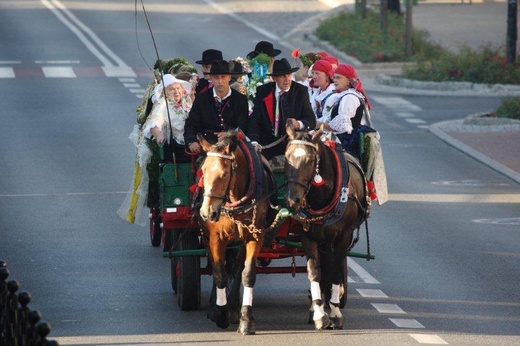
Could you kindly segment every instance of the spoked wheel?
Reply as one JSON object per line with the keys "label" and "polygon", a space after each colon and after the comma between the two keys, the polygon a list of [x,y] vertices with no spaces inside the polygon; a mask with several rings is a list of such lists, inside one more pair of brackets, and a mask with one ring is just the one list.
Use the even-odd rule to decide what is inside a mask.
{"label": "spoked wheel", "polygon": [[[191,310],[195,310],[200,307],[201,299],[200,266],[200,256],[186,256],[177,258],[176,274],[177,280],[177,290],[178,304],[182,311]],[[179,250],[191,250],[199,248],[199,238],[196,234],[189,232],[182,236],[179,242]]]}
{"label": "spoked wheel", "polygon": [[[179,244],[177,244],[180,235],[183,230],[177,229],[165,229],[165,239],[163,240],[164,246],[164,251],[172,251],[179,250]],[[179,269],[178,266],[179,262],[177,257],[170,257],[171,271],[171,285],[173,290],[175,294],[177,294]],[[170,245],[167,246],[168,242]]]}
{"label": "spoked wheel", "polygon": [[161,222],[161,219],[158,208],[151,208],[150,211],[150,237],[151,243],[153,247],[159,247],[161,243],[162,234],[162,230],[160,226]]}

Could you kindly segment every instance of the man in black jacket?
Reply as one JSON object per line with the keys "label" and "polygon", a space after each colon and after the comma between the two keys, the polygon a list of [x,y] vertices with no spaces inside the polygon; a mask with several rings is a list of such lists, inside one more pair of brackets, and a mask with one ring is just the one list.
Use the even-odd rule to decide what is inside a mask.
{"label": "man in black jacket", "polygon": [[248,135],[251,140],[255,141],[264,146],[277,141],[279,142],[271,148],[262,150],[262,153],[267,159],[284,154],[285,148],[287,141],[282,139],[286,133],[285,126],[287,121],[291,121],[296,130],[307,131],[315,129],[316,123],[316,118],[313,112],[309,99],[308,88],[292,80],[293,73],[299,68],[292,68],[286,58],[280,60],[275,60],[273,66],[273,71],[269,75],[273,77],[274,81],[258,87],[256,93],[252,115],[250,116]]}
{"label": "man in black jacket", "polygon": [[197,133],[211,136],[216,135],[217,137],[224,131],[239,127],[246,135],[248,131],[248,117],[249,113],[247,97],[230,87],[230,81],[233,73],[228,62],[223,60],[212,61],[211,69],[208,74],[213,86],[206,91],[196,96],[196,97],[185,124],[184,133],[185,144],[192,153],[201,153],[201,147],[197,139]]}

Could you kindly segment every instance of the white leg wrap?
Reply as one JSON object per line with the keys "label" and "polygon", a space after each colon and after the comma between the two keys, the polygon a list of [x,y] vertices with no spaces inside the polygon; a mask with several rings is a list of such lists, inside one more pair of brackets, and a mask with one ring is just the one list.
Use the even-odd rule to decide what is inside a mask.
{"label": "white leg wrap", "polygon": [[332,285],[331,293],[331,297],[330,302],[332,303],[339,304],[340,300],[340,286],[335,284]]}
{"label": "white leg wrap", "polygon": [[217,288],[216,291],[217,298],[216,300],[216,304],[219,306],[223,306],[227,304],[226,291],[225,287],[221,289]]}
{"label": "white leg wrap", "polygon": [[320,287],[318,282],[311,282],[310,287],[311,285],[311,297],[313,301],[317,300],[321,300],[321,292]]}
{"label": "white leg wrap", "polygon": [[339,307],[340,306],[336,306],[332,304],[330,304],[331,314],[330,312],[330,317],[335,318],[342,318],[342,314]]}
{"label": "white leg wrap", "polygon": [[244,287],[243,296],[243,301],[242,306],[252,306],[253,298],[253,287]]}
{"label": "white leg wrap", "polygon": [[324,305],[318,306],[319,305],[314,305],[314,311],[313,318],[314,320],[318,320],[322,318],[325,314],[324,307]]}

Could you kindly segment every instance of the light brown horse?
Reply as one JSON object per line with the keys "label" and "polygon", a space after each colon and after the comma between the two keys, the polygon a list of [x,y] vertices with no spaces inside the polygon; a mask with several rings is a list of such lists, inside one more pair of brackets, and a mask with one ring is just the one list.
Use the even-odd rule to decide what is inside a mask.
{"label": "light brown horse", "polygon": [[253,289],[256,279],[256,260],[263,244],[265,232],[273,219],[270,215],[269,193],[275,186],[270,174],[265,170],[257,153],[240,138],[244,135],[235,131],[228,131],[218,143],[212,145],[199,135],[198,139],[207,156],[201,167],[204,191],[199,215],[207,240],[207,246],[213,270],[213,276],[216,287],[216,304],[212,316],[217,325],[222,328],[227,328],[230,322],[226,288],[228,280],[226,269],[226,247],[231,241],[242,241],[245,245],[245,259],[242,274],[242,282],[244,289],[238,331],[244,334],[255,334],[256,327],[252,311]]}
{"label": "light brown horse", "polygon": [[[324,130],[320,129],[312,136],[307,133],[297,132],[289,123],[286,128],[289,140],[285,152],[285,172],[287,184],[286,195],[286,203],[293,216],[303,226],[300,235],[307,261],[307,269],[312,301],[313,319],[316,329],[342,329],[343,321],[340,309],[340,286],[345,280],[346,271],[345,264],[347,253],[353,244],[353,234],[368,217],[370,201],[367,197],[366,182],[362,170],[349,155],[341,151],[336,152],[334,142],[327,146],[320,138]],[[326,297],[330,296],[330,316],[325,312],[321,289],[324,285],[322,271],[328,272],[330,292],[324,292]],[[348,155],[348,160],[342,160],[340,155]]]}

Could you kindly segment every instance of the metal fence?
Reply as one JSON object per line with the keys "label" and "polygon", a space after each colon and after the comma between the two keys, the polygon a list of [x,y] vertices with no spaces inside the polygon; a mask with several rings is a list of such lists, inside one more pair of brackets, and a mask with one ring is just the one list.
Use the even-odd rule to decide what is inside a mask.
{"label": "metal fence", "polygon": [[16,280],[8,280],[9,272],[6,261],[0,260],[0,346],[51,346],[58,345],[57,341],[48,340],[47,337],[51,330],[50,324],[42,321],[40,313],[35,310],[31,310],[28,306],[31,299],[31,293],[23,291],[18,292],[20,285]]}

